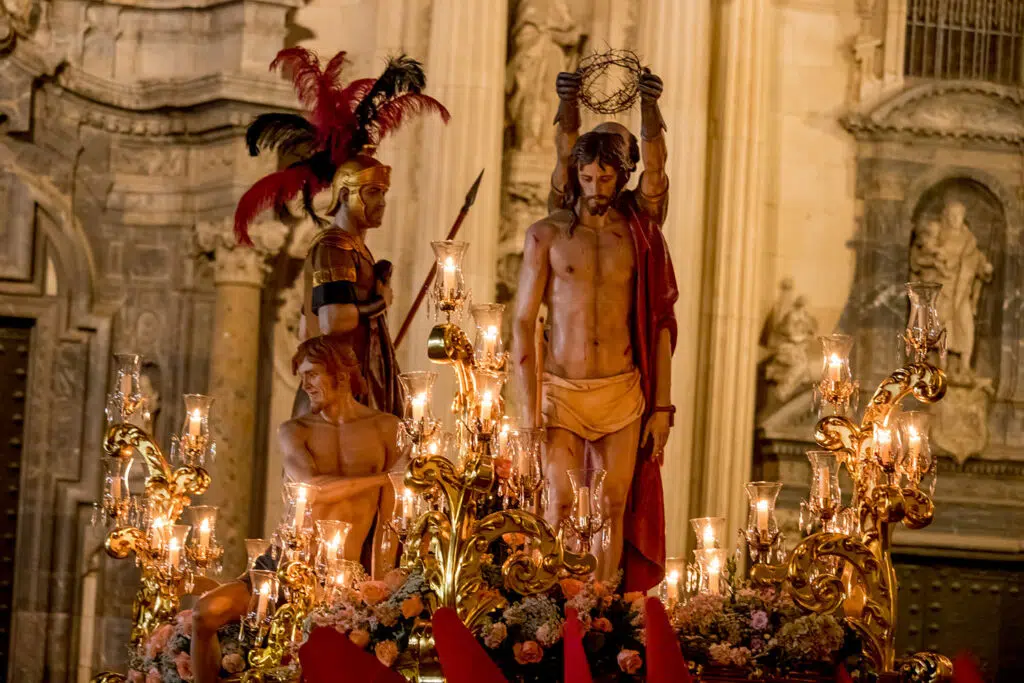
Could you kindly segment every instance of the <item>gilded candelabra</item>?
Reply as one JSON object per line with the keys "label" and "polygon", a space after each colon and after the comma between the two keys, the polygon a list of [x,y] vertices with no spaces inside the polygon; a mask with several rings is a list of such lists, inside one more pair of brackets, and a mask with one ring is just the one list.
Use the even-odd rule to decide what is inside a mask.
{"label": "gilded candelabra", "polygon": [[[113,558],[124,559],[134,552],[141,574],[141,585],[133,604],[132,646],[139,647],[160,624],[170,622],[178,612],[181,596],[191,591],[196,575],[216,566],[223,551],[214,538],[216,509],[208,506],[192,508],[197,533],[187,542],[190,526],[176,523],[193,497],[203,494],[210,485],[210,476],[202,465],[212,446],[208,423],[209,398],[197,395],[186,395],[187,415],[180,439],[175,439],[175,453],[181,456],[182,464],[174,469],[146,430],[139,426],[146,412],[145,401],[139,390],[140,359],[136,354],[119,355],[116,388],[108,399],[107,414],[110,425],[104,443],[104,487],[101,508],[111,527],[104,542],[105,551]],[[142,458],[147,470],[143,496],[133,497],[130,491],[130,472],[136,454]],[[96,676],[95,681],[124,681],[124,675],[108,672]]]}
{"label": "gilded candelabra", "polygon": [[[927,405],[942,399],[946,389],[945,374],[928,360],[936,354],[941,357],[943,335],[934,304],[937,285],[908,284],[911,303],[910,321],[903,336],[909,362],[880,383],[865,410],[859,425],[843,414],[826,415],[816,425],[815,440],[823,450],[836,456],[834,461],[811,453],[814,472],[809,509],[818,514],[822,530],[803,539],[780,565],[758,562],[750,575],[757,583],[783,585],[799,606],[816,613],[830,613],[842,608],[849,624],[861,637],[865,653],[882,680],[941,681],[952,675],[951,663],[944,655],[920,652],[898,663],[896,657],[897,580],[891,554],[893,530],[899,523],[912,530],[926,527],[933,519],[934,505],[929,492],[922,490],[922,478],[935,473],[935,462],[928,450],[926,425],[920,412],[900,413],[900,403],[910,396]],[[851,512],[844,524],[839,524],[838,487],[834,462],[846,466],[854,482]],[[849,364],[846,355],[826,355],[823,382],[850,376],[836,368]],[[848,388],[838,387],[837,395],[853,393]],[[768,528],[759,519],[748,526]],[[756,515],[756,497],[752,496],[752,516]]]}

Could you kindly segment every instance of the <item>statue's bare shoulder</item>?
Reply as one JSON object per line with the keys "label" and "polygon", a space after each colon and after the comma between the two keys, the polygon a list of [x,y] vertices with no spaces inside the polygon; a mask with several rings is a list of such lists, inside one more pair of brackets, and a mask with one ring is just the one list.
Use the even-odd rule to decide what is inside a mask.
{"label": "statue's bare shoulder", "polygon": [[534,244],[550,246],[555,239],[569,229],[574,219],[573,213],[565,209],[559,209],[532,224],[527,231],[527,243],[533,242]]}
{"label": "statue's bare shoulder", "polygon": [[278,438],[291,441],[303,439],[307,436],[310,430],[310,426],[307,420],[308,415],[303,415],[286,421],[280,424],[278,431]]}

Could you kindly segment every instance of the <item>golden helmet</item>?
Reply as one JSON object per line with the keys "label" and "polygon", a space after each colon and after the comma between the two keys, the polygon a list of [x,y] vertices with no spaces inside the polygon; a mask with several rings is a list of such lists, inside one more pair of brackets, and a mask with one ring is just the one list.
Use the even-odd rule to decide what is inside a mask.
{"label": "golden helmet", "polygon": [[332,216],[336,214],[340,207],[340,197],[342,187],[357,191],[362,187],[368,185],[379,185],[386,189],[390,186],[390,178],[391,168],[365,153],[361,153],[354,156],[340,165],[335,172],[332,182],[332,199],[327,214]]}

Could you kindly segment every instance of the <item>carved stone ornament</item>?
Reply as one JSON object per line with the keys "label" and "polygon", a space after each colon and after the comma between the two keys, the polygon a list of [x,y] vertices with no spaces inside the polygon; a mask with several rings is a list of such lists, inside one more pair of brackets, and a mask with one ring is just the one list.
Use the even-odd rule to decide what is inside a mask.
{"label": "carved stone ornament", "polygon": [[807,311],[806,298],[793,294],[793,282],[789,277],[781,282],[778,297],[765,323],[761,343],[767,354],[764,370],[764,380],[773,387],[777,399],[784,401],[811,382],[812,375],[809,351],[813,344],[818,325],[817,320]]}
{"label": "carved stone ornament", "polygon": [[843,118],[843,125],[858,138],[876,136],[880,134],[901,134],[922,137],[945,137],[1000,142],[1016,144],[1024,140],[1024,95],[1018,89],[977,81],[936,81],[908,88],[869,111],[852,113]]}
{"label": "carved stone ornament", "polygon": [[250,233],[253,243],[252,247],[237,245],[233,233],[233,221],[230,216],[213,221],[197,223],[195,233],[198,253],[212,256],[215,263],[215,284],[244,284],[262,286],[264,277],[269,270],[267,258],[277,253],[287,243],[288,227],[277,221],[266,221],[251,227]]}

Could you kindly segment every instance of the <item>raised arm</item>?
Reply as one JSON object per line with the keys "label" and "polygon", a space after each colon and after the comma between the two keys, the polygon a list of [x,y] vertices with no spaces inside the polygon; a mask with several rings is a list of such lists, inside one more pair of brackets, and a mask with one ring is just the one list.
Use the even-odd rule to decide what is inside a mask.
{"label": "raised arm", "polygon": [[333,503],[369,490],[380,487],[386,482],[386,473],[349,477],[319,474],[312,454],[309,450],[306,439],[306,430],[294,420],[282,424],[278,432],[279,441],[284,455],[283,464],[285,474],[289,479],[318,486],[317,504]]}
{"label": "raised arm", "polygon": [[549,212],[565,207],[561,205],[561,199],[566,193],[569,181],[570,153],[578,137],[581,123],[578,99],[581,78],[575,73],[562,72],[557,77],[556,88],[559,98],[559,108],[555,119],[556,129],[555,133],[556,163],[551,179],[552,187],[549,195],[548,208]]}
{"label": "raised arm", "polygon": [[537,385],[537,363],[543,363],[543,358],[537,358],[535,339],[538,312],[542,303],[550,274],[549,252],[553,229],[547,222],[541,221],[531,226],[527,231],[516,299],[516,306],[513,330],[513,352],[514,371],[519,390],[527,408],[527,420],[531,427],[539,427],[539,418],[534,412],[539,389]]}
{"label": "raised arm", "polygon": [[643,196],[650,199],[659,198],[668,190],[668,179],[666,174],[667,150],[664,135],[665,125],[658,103],[663,90],[662,79],[645,68],[639,80],[639,85],[641,96],[641,156],[644,168],[640,183],[640,190]]}

